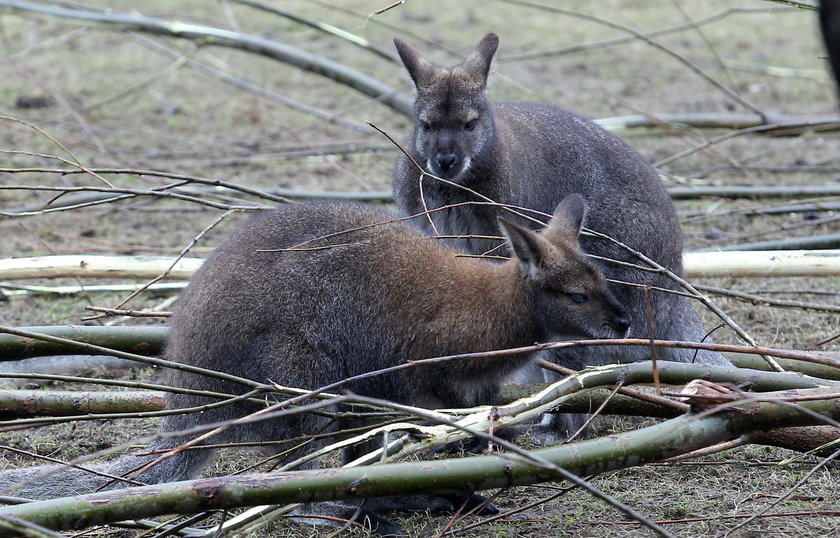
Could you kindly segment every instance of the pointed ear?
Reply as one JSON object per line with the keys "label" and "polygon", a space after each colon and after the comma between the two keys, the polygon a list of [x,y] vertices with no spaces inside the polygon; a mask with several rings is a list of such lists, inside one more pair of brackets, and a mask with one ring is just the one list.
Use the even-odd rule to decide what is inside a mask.
{"label": "pointed ear", "polygon": [[547,228],[544,233],[548,234],[552,237],[561,237],[571,241],[577,241],[585,217],[586,205],[584,198],[578,194],[571,194],[564,199],[557,207]]}
{"label": "pointed ear", "polygon": [[499,39],[496,33],[490,33],[485,35],[462,65],[463,69],[471,76],[471,78],[479,83],[482,89],[486,88],[487,84],[487,80],[492,62],[493,57],[499,45]]}
{"label": "pointed ear", "polygon": [[418,89],[427,85],[431,74],[434,68],[433,64],[421,56],[413,49],[400,39],[395,37],[393,40],[398,53],[411,78]]}
{"label": "pointed ear", "polygon": [[499,217],[498,221],[501,228],[511,245],[511,249],[514,255],[520,262],[524,270],[529,277],[534,278],[538,275],[545,259],[547,258],[550,247],[540,235],[533,231],[525,227],[503,218]]}

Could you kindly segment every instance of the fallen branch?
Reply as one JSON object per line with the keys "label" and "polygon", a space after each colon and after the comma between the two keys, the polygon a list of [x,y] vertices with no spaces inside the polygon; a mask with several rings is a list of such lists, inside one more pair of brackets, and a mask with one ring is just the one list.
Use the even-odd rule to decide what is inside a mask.
{"label": "fallen branch", "polygon": [[102,313],[108,316],[141,317],[172,317],[172,311],[142,310],[121,309],[95,306],[86,306],[85,310]]}
{"label": "fallen branch", "polygon": [[380,102],[405,116],[411,116],[413,109],[412,99],[395,89],[349,67],[277,41],[225,29],[151,17],[133,13],[123,13],[90,9],[71,9],[19,0],[0,0],[0,7],[23,13],[31,13],[126,31],[133,31],[197,41],[205,44],[242,50],[271,58],[330,79],[354,89]]}
{"label": "fallen branch", "polygon": [[825,185],[805,185],[791,186],[785,185],[763,186],[743,186],[731,185],[684,187],[672,187],[668,189],[669,194],[674,200],[695,199],[705,197],[713,197],[747,199],[772,198],[781,198],[827,196],[840,196],[840,185],[833,184]]}
{"label": "fallen branch", "polygon": [[[347,468],[223,477],[125,489],[0,508],[0,536],[13,536],[19,531],[9,525],[6,518],[18,518],[54,530],[81,529],[94,525],[167,514],[187,514],[207,510],[273,504],[367,498],[407,494],[449,494],[533,484],[557,479],[557,472],[510,455],[500,455]],[[782,426],[819,424],[824,418],[840,419],[840,410],[835,399],[798,402],[795,407],[774,401],[775,395],[761,395],[761,400],[748,398],[742,403],[733,402],[728,412],[709,415],[687,415],[650,427],[599,439],[532,451],[534,457],[578,475],[589,475],[648,463],[733,439],[752,432]],[[825,388],[814,391],[800,391],[800,396],[825,394]]]}
{"label": "fallen branch", "polygon": [[380,48],[373,45],[365,38],[341,28],[336,27],[318,20],[311,19],[285,9],[262,2],[253,0],[233,0],[239,4],[249,6],[253,8],[283,17],[303,25],[313,28],[326,34],[344,40],[393,64],[400,65],[400,61],[397,56],[393,53]]}
{"label": "fallen branch", "polygon": [[280,104],[289,108],[328,122],[340,125],[359,132],[367,132],[366,125],[355,122],[291,99],[253,80],[246,80],[243,75],[235,76],[223,69],[218,69],[206,64],[190,59],[185,59],[182,53],[145,36],[134,34],[134,40],[140,44],[172,58],[177,62],[183,61],[187,67],[243,90]]}
{"label": "fallen branch", "polygon": [[760,241],[713,247],[700,250],[700,252],[733,252],[738,251],[745,252],[749,251],[792,250],[821,249],[836,249],[840,248],[840,233],[833,234],[813,235],[801,237],[789,237],[780,239]]}
{"label": "fallen branch", "polygon": [[836,115],[808,116],[786,115],[769,115],[765,118],[757,114],[727,113],[683,113],[673,114],[664,113],[647,115],[632,115],[595,119],[595,123],[611,131],[636,128],[660,128],[665,124],[674,124],[696,128],[723,129],[742,129],[774,124],[775,128],[762,134],[776,134],[776,130],[780,131],[789,136],[798,135],[804,131],[818,127],[821,131],[840,129],[840,116]]}
{"label": "fallen branch", "polygon": [[[172,257],[62,255],[25,258],[15,258],[0,260],[0,279],[7,280],[74,277],[89,278],[122,278],[149,279],[157,277],[168,269],[172,262]],[[203,259],[191,258],[182,258],[168,274],[166,279],[175,280],[188,280],[202,263]]]}
{"label": "fallen branch", "polygon": [[[777,362],[787,371],[792,371],[799,372],[812,377],[824,379],[840,381],[840,370],[834,367],[813,363],[807,363],[799,361],[781,358],[776,358]],[[766,362],[756,355],[727,353],[724,353],[729,360],[737,367],[765,371],[771,371]],[[821,355],[838,360],[840,360],[840,353],[834,352],[817,352]]]}
{"label": "fallen branch", "polygon": [[714,210],[712,211],[700,210],[678,211],[678,217],[685,219],[696,219],[700,217],[737,216],[745,216],[750,217],[783,214],[814,212],[840,211],[840,202],[822,201],[811,203],[804,203],[757,207],[744,209],[720,211]]}
{"label": "fallen branch", "polygon": [[840,276],[840,250],[821,250],[817,251],[799,250],[784,251],[686,252],[684,256],[685,273],[687,277],[734,276],[742,277],[818,276]]}
{"label": "fallen branch", "polygon": [[[744,277],[795,276],[840,276],[840,249],[814,251],[802,250],[781,251],[685,252],[684,257],[684,268],[686,277],[736,276]],[[172,258],[149,256],[133,256],[64,255],[23,258],[0,259],[0,280],[76,277],[83,278],[123,278],[146,279],[153,278],[164,272],[171,265]],[[204,261],[197,258],[182,258],[166,278],[174,280],[189,279]]]}
{"label": "fallen branch", "polygon": [[165,408],[163,392],[116,391],[83,391],[2,390],[0,394],[0,419],[23,418],[39,416],[73,416],[81,414],[118,413],[132,413],[150,411],[159,411]]}
{"label": "fallen branch", "polygon": [[[44,295],[73,296],[82,294],[107,293],[123,293],[136,291],[142,287],[136,284],[86,285],[46,286],[19,285],[8,282],[0,282],[0,299]],[[146,290],[154,295],[167,295],[179,293],[186,287],[187,282],[167,282],[150,285]]]}
{"label": "fallen branch", "polygon": [[756,305],[762,305],[773,306],[779,308],[786,308],[840,313],[840,305],[834,305],[793,300],[776,299],[759,295],[710,286],[700,285],[695,285],[696,289],[703,292],[731,298]]}
{"label": "fallen branch", "polygon": [[[47,355],[25,359],[4,361],[0,362],[0,385],[7,387],[11,386],[21,388],[32,385],[39,386],[55,381],[49,376],[56,376],[65,380],[69,377],[88,376],[93,375],[98,379],[103,371],[128,370],[132,368],[141,368],[147,365],[136,361],[104,355],[67,355],[55,356]],[[4,340],[7,335],[0,335],[0,343]]]}
{"label": "fallen branch", "polygon": [[[97,326],[58,325],[56,326],[26,327],[20,329],[25,331],[73,340],[114,350],[153,356],[161,353],[169,327],[151,325],[111,327]],[[0,334],[0,362],[50,355],[77,355],[81,352],[79,347],[9,334]]]}

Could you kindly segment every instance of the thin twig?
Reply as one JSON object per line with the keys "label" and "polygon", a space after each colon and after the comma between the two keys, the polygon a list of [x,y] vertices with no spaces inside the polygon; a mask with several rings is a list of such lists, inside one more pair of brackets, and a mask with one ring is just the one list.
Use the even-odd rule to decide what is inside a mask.
{"label": "thin twig", "polygon": [[[155,284],[164,279],[170,272],[189,251],[196,244],[210,231],[222,222],[233,213],[233,210],[229,210],[217,217],[191,240],[189,244],[185,246],[172,262],[170,266],[162,273],[137,290],[133,292],[126,298],[116,305],[115,309],[119,309],[138,295],[150,286]],[[85,321],[99,319],[111,314],[105,314],[81,318]]]}
{"label": "thin twig", "polygon": [[746,100],[735,92],[707,74],[699,67],[678,53],[647,36],[624,25],[619,24],[597,17],[583,13],[524,0],[497,0],[506,3],[519,5],[574,17],[592,22],[630,34],[640,40],[672,57],[687,67],[696,74],[717,88],[735,102],[765,118],[765,114],[760,108]]}

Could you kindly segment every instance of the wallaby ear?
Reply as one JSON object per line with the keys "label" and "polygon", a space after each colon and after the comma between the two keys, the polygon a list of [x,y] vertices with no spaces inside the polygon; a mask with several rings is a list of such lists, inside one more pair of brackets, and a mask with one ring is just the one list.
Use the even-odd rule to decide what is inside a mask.
{"label": "wallaby ear", "polygon": [[421,56],[405,42],[396,37],[393,40],[398,53],[411,78],[418,89],[427,85],[431,74],[434,68],[433,64]]}
{"label": "wallaby ear", "polygon": [[479,81],[483,90],[487,85],[487,80],[492,62],[493,57],[499,45],[499,39],[497,34],[493,33],[489,33],[483,37],[474,50],[462,64],[465,71],[470,74],[473,79]]}
{"label": "wallaby ear", "polygon": [[556,209],[548,226],[545,232],[555,237],[561,236],[571,240],[576,241],[578,237],[585,217],[586,209],[586,204],[584,198],[579,194],[571,194],[562,200]]}
{"label": "wallaby ear", "polygon": [[513,254],[520,262],[526,273],[532,278],[536,277],[548,254],[549,245],[546,242],[539,234],[523,226],[501,217],[499,217],[498,222],[504,234],[510,243]]}

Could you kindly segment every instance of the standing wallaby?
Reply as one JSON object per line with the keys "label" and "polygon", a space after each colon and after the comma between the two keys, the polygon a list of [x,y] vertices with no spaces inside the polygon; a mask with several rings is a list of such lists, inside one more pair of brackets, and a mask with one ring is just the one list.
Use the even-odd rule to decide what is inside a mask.
{"label": "standing wallaby", "polygon": [[[624,337],[631,320],[609,291],[603,276],[579,249],[578,236],[584,216],[584,200],[575,194],[561,202],[547,228],[538,233],[503,219],[499,224],[509,240],[514,259],[500,264],[467,258],[382,211],[356,204],[323,202],[286,205],[255,217],[221,244],[193,278],[176,307],[165,354],[169,360],[223,372],[265,383],[273,381],[285,386],[315,389],[352,376],[424,358],[515,347],[561,338]],[[355,393],[426,407],[457,407],[493,402],[500,381],[531,360],[526,354],[493,358],[460,360],[404,370],[351,383],[343,387]],[[0,493],[36,498],[72,495],[93,490],[106,480],[70,468],[17,489],[13,486],[46,468],[26,468],[0,474]],[[235,427],[210,440],[214,443],[280,440],[314,434],[329,428],[329,419],[316,415],[301,415]],[[180,452],[136,478],[150,484],[194,478],[209,462],[210,450]],[[257,404],[243,402],[195,413],[167,416],[159,426],[163,433],[236,418],[262,408]],[[242,393],[245,389],[231,382],[171,369],[169,385],[228,393]],[[129,455],[97,469],[119,475],[149,460]],[[179,394],[168,396],[167,407],[173,409],[207,404],[207,398]],[[182,439],[167,439],[152,443],[151,450],[175,448]],[[347,449],[345,459],[353,460],[368,448]],[[332,429],[353,426],[343,417]],[[341,517],[350,517],[356,510],[346,505]],[[387,521],[368,513],[373,521]]]}
{"label": "standing wallaby", "polygon": [[[458,186],[466,187],[497,202],[549,213],[560,200],[575,192],[585,197],[588,207],[587,228],[609,236],[642,253],[677,274],[682,274],[682,236],[673,205],[655,169],[639,154],[615,136],[586,119],[556,107],[527,103],[491,103],[486,94],[488,74],[499,40],[495,34],[487,34],[465,61],[449,69],[431,63],[399,39],[393,41],[416,88],[414,129],[404,149],[428,172],[458,185],[452,185],[423,176],[407,156],[399,155],[392,184],[399,207],[408,214],[436,210],[416,220],[429,231],[447,235],[484,237],[450,239],[450,244],[472,254],[505,254],[500,242],[485,236],[498,236],[497,216],[509,214],[495,205],[467,204],[482,200]],[[631,337],[703,341],[705,332],[687,297],[656,291],[646,292],[641,286],[676,289],[668,278],[622,265],[598,261],[608,279],[634,284],[610,283],[611,292],[628,309],[634,321]],[[651,350],[641,347],[596,347],[584,351],[576,349],[557,353],[553,360],[570,367],[647,359]],[[730,364],[723,356],[715,352],[658,348],[658,358],[682,362],[697,361],[715,364]],[[619,247],[604,240],[581,237],[582,248],[588,254],[638,264],[638,260]],[[447,209],[437,208],[468,203]]]}

